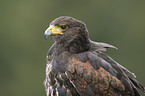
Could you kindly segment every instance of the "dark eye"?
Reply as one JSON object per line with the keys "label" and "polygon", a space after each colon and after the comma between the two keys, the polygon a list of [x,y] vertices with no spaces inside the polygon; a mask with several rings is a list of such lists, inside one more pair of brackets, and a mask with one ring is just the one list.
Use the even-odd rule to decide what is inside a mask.
{"label": "dark eye", "polygon": [[60,27],[62,28],[60,29],[66,29],[67,28],[66,25],[64,25]]}
{"label": "dark eye", "polygon": [[60,28],[61,26],[62,31],[65,31],[69,28],[65,25],[61,25]]}

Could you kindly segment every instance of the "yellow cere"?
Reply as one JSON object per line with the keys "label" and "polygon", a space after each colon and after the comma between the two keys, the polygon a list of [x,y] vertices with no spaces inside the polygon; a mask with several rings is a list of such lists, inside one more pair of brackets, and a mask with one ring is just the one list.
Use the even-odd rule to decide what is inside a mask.
{"label": "yellow cere", "polygon": [[63,34],[60,27],[58,26],[50,25],[49,29],[48,27],[49,31],[53,32],[52,33],[52,35]]}

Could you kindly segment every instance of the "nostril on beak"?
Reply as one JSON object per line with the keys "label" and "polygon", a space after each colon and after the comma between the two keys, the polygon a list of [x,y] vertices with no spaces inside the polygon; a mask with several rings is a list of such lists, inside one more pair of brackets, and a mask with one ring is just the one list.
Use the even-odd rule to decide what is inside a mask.
{"label": "nostril on beak", "polygon": [[52,31],[52,28],[48,29],[51,31]]}

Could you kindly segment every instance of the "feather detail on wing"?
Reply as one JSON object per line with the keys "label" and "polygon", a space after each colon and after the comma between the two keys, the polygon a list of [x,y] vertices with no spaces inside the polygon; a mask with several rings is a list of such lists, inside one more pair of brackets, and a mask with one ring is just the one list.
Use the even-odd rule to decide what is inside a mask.
{"label": "feather detail on wing", "polygon": [[113,48],[117,50],[118,50],[118,48],[112,45],[106,43],[96,42],[90,40],[91,45],[90,50],[91,51],[106,51],[106,48]]}
{"label": "feather detail on wing", "polygon": [[[74,58],[71,59],[68,65],[68,70],[67,68],[66,74],[80,95],[86,96],[103,95],[109,95],[114,94],[119,95],[125,91],[125,88],[121,81],[119,79],[112,75],[102,67],[100,66],[97,70],[93,68],[93,66],[91,65],[89,60],[88,60],[84,63],[79,60],[79,59],[74,57]],[[119,91],[114,91],[117,90]]]}

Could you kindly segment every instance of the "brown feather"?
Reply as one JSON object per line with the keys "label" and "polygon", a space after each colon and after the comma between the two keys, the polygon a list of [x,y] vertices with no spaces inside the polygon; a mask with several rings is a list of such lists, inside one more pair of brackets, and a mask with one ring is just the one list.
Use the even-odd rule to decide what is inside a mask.
{"label": "brown feather", "polygon": [[[125,92],[125,88],[123,84],[122,84],[120,80],[113,76],[111,74],[101,67],[97,70],[94,69],[91,65],[88,59],[86,63],[81,62],[81,61],[78,60],[80,59],[78,59],[74,57],[75,58],[72,58],[68,64],[68,70],[66,72],[67,75],[73,83],[77,84],[73,86],[75,86],[80,92],[83,92],[81,93],[82,95],[85,90],[86,92],[87,87],[85,87],[89,85],[89,83],[93,83],[93,86],[90,86],[91,92],[95,92],[93,93],[98,94],[99,91],[99,94],[106,94],[111,91],[112,92],[116,92],[113,90],[117,90],[121,92]],[[77,78],[74,77],[77,76]],[[73,70],[71,69],[74,68]],[[94,90],[95,89],[97,90]],[[109,94],[111,93],[108,93]]]}

